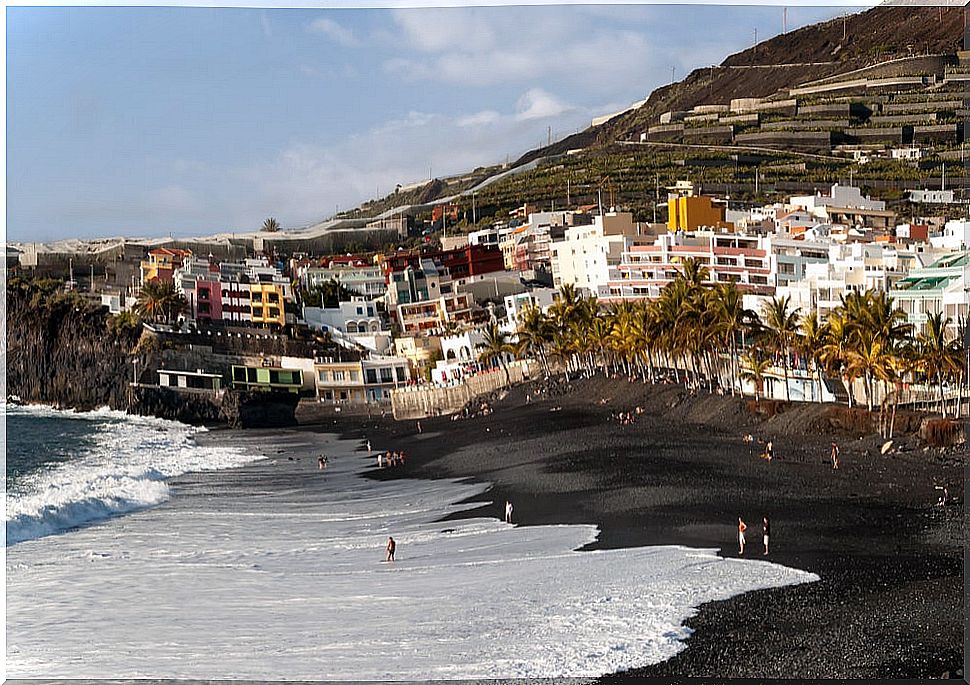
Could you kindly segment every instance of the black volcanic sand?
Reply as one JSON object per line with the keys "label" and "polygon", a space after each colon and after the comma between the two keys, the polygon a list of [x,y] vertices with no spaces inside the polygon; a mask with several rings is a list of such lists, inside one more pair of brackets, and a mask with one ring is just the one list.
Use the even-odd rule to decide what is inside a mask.
{"label": "black volcanic sand", "polygon": [[[494,483],[480,507],[456,516],[504,516],[504,500],[513,501],[515,522],[521,525],[593,523],[602,531],[592,549],[669,544],[718,549],[722,556],[737,556],[737,516],[748,523],[746,556],[762,559],[761,517],[768,514],[771,522],[770,561],[816,573],[822,580],[800,586],[757,591],[706,605],[686,623],[693,631],[685,650],[667,662],[605,678],[686,676],[711,678],[919,678],[962,675],[964,654],[963,495],[966,448],[923,449],[910,438],[896,439],[896,450],[881,456],[879,438],[813,433],[811,419],[821,407],[803,404],[768,420],[752,415],[739,398],[690,395],[677,385],[653,386],[600,377],[572,383],[565,392],[551,391],[525,402],[535,386],[522,386],[492,405],[493,414],[452,421],[449,416],[423,420],[420,435],[414,421],[342,419],[305,430],[344,431],[347,437],[370,438],[374,449],[405,449],[407,466],[370,472],[371,477],[470,478]],[[774,441],[776,459],[769,463],[758,457],[762,446],[741,441],[745,433]],[[633,425],[623,426],[609,415],[640,405],[645,411]],[[833,438],[841,445],[841,469],[833,471],[828,452]],[[940,493],[933,486],[946,483],[952,504],[934,507]]]}

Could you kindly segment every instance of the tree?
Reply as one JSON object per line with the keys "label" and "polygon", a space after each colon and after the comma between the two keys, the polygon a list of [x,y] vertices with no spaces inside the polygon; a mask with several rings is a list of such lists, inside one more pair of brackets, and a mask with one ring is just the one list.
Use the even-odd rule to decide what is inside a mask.
{"label": "tree", "polygon": [[771,360],[761,355],[759,350],[751,348],[742,360],[742,366],[741,377],[745,380],[751,380],[755,385],[755,394],[756,402],[760,402],[760,397],[763,392],[763,386],[765,373],[771,365]]}
{"label": "tree", "polygon": [[278,221],[273,217],[269,217],[263,222],[262,227],[262,231],[267,232],[274,233],[280,231],[280,225]]}
{"label": "tree", "polygon": [[798,328],[799,318],[799,307],[790,312],[790,295],[783,298],[776,297],[766,302],[763,307],[763,321],[769,332],[775,348],[781,357],[785,377],[786,401],[790,401],[789,376],[789,355],[793,339]]}
{"label": "tree", "polygon": [[501,330],[496,322],[493,321],[487,324],[483,332],[483,341],[475,346],[480,350],[479,361],[490,363],[497,359],[505,373],[506,379],[506,385],[510,385],[510,376],[505,359],[506,355],[514,355],[516,347],[509,342],[507,333]]}
{"label": "tree", "polygon": [[533,305],[525,308],[522,313],[517,331],[518,344],[525,353],[535,355],[539,361],[546,376],[550,372],[545,349],[552,336],[552,328],[549,320],[539,307]]}
{"label": "tree", "polygon": [[136,301],[135,312],[141,316],[155,322],[162,321],[169,324],[188,310],[188,304],[184,297],[175,287],[174,283],[152,280],[142,286]]}
{"label": "tree", "polygon": [[940,411],[945,419],[947,415],[945,400],[944,383],[952,375],[956,374],[961,369],[961,349],[959,341],[947,339],[947,328],[951,321],[951,317],[943,318],[942,312],[928,314],[925,330],[917,337],[918,353],[918,365],[929,381],[938,383],[940,402]]}
{"label": "tree", "polygon": [[824,347],[828,332],[828,324],[820,324],[814,311],[802,320],[800,328],[800,334],[797,339],[798,351],[808,360],[813,377],[817,381],[818,393],[818,401],[821,402],[823,387],[821,371],[824,361]]}

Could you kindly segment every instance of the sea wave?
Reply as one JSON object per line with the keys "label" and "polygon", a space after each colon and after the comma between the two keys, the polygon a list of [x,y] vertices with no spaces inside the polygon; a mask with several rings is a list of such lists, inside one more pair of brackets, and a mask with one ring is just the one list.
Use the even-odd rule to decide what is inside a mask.
{"label": "sea wave", "polygon": [[69,461],[48,466],[23,477],[16,492],[8,492],[6,504],[6,546],[58,533],[159,504],[170,497],[167,479],[189,472],[237,467],[260,457],[236,448],[198,444],[193,437],[206,429],[157,418],[134,416],[106,408],[88,412],[62,411],[51,407],[35,406],[7,406],[7,414],[29,417],[84,420],[92,422],[91,430],[96,438],[92,447],[80,448],[76,456]]}

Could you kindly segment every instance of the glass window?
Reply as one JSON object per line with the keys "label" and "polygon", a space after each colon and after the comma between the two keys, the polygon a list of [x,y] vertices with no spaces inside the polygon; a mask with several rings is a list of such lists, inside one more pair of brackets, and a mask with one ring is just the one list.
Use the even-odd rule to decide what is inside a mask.
{"label": "glass window", "polygon": [[352,370],[348,373],[350,373],[350,380],[356,383],[359,379],[359,372],[355,370]]}
{"label": "glass window", "polygon": [[324,370],[320,370],[318,374],[319,380],[322,381],[327,381],[329,377],[328,371]]}
{"label": "glass window", "polygon": [[346,380],[345,371],[340,370],[336,370],[332,372],[334,381],[338,381],[338,382]]}
{"label": "glass window", "polygon": [[397,380],[400,382],[404,382],[406,379],[406,372],[404,367],[396,367]]}
{"label": "glass window", "polygon": [[366,383],[370,383],[372,384],[377,383],[377,379],[376,370],[372,368],[366,370]]}
{"label": "glass window", "polygon": [[389,367],[382,367],[380,371],[381,382],[384,383],[393,382],[392,373],[392,369]]}

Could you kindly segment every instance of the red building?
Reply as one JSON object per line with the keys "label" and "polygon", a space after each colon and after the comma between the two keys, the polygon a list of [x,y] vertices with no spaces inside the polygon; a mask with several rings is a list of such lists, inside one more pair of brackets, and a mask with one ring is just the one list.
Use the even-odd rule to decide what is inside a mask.
{"label": "red building", "polygon": [[460,248],[419,253],[415,252],[394,254],[384,257],[383,265],[386,273],[403,271],[408,266],[420,268],[421,259],[430,259],[440,266],[447,268],[452,278],[457,280],[505,270],[502,252],[496,248],[482,245],[469,245]]}

